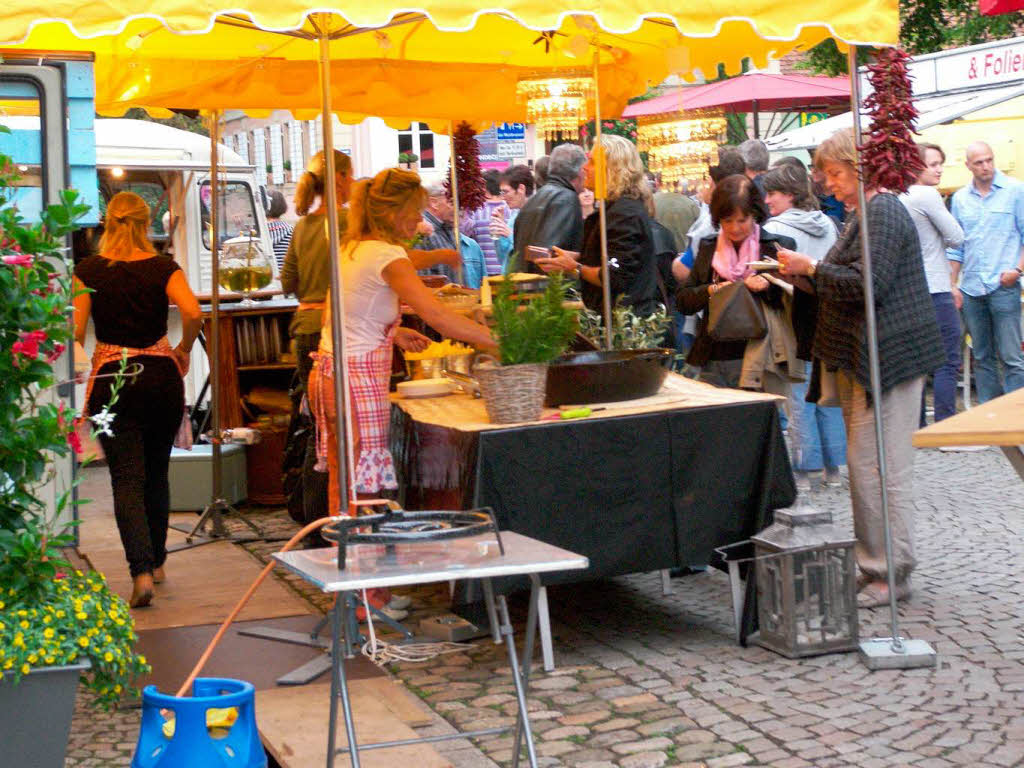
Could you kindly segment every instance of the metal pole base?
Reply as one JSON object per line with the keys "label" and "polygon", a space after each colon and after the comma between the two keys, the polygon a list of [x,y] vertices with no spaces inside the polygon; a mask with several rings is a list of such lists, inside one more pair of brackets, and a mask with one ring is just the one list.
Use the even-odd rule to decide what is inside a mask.
{"label": "metal pole base", "polygon": [[900,638],[901,648],[897,650],[892,638],[877,638],[860,642],[860,657],[869,670],[930,668],[937,666],[937,653],[925,640]]}
{"label": "metal pole base", "polygon": [[[177,552],[217,541],[228,541],[234,543],[242,543],[263,540],[267,538],[262,530],[245,515],[236,509],[223,499],[215,499],[207,506],[194,526],[182,525],[171,525],[170,528],[186,533],[185,543],[168,548],[168,552]],[[224,524],[223,514],[232,514],[252,530],[252,533],[231,533]],[[210,531],[204,530],[209,523]]]}

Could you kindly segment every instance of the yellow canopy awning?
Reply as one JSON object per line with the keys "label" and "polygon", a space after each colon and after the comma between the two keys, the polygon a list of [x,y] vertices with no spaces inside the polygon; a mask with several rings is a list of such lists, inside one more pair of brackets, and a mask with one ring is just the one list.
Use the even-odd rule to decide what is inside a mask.
{"label": "yellow canopy awning", "polygon": [[[765,0],[745,4],[746,17],[733,16],[716,2],[700,3],[683,13],[652,14],[647,0],[623,0],[598,4],[583,0],[505,2],[503,11],[478,11],[473,3],[450,0],[425,4],[427,13],[392,13],[387,2],[360,0],[331,15],[332,103],[342,119],[352,122],[375,114],[398,126],[416,118],[427,122],[464,119],[477,124],[525,118],[525,106],[514,101],[515,81],[534,71],[592,66],[592,50],[600,54],[602,113],[619,115],[627,100],[673,73],[688,77],[697,69],[712,76],[720,62],[735,73],[746,56],[762,66],[770,56],[810,47],[831,35],[844,43],[894,44],[899,22],[895,0],[871,0],[857,5],[838,0],[823,0],[811,10]],[[98,111],[118,115],[129,107],[242,109],[254,115],[285,107],[300,117],[311,117],[320,107],[315,22],[304,15],[308,6],[294,0],[250,3],[248,12],[217,15],[212,5],[155,0],[141,15],[132,3],[91,3],[56,0],[43,6],[15,1],[0,21],[0,40],[14,40],[18,49],[95,52]]]}

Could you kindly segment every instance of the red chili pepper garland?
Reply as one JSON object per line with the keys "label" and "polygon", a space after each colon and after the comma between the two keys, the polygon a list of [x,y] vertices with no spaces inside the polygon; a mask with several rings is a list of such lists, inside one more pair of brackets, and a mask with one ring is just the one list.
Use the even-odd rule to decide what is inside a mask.
{"label": "red chili pepper garland", "polygon": [[[483,179],[479,158],[479,144],[476,138],[476,132],[467,122],[462,122],[456,128],[453,133],[452,159],[455,164],[458,184],[459,206],[462,211],[471,212],[477,210],[483,206],[486,200],[486,186]],[[450,199],[451,196],[450,172],[444,186]]]}
{"label": "red chili pepper garland", "polygon": [[867,67],[874,92],[863,101],[872,116],[866,142],[859,147],[862,172],[866,188],[883,189],[893,192],[905,192],[917,179],[924,167],[914,140],[914,122],[919,114],[912,101],[912,88],[907,63],[910,57],[898,48],[885,48],[878,52],[875,62]]}

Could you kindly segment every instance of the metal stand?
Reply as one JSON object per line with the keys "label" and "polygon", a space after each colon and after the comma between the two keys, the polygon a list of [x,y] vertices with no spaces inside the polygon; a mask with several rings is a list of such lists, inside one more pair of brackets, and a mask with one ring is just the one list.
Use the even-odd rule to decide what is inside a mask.
{"label": "metal stand", "polygon": [[[339,601],[343,611],[335,611],[333,617],[331,701],[328,734],[327,768],[334,768],[336,755],[349,753],[352,768],[360,768],[360,751],[452,740],[457,740],[501,734],[512,729],[505,727],[469,732],[365,744],[359,744],[356,737],[354,721],[342,656],[342,626],[348,623],[348,599]],[[512,768],[518,768],[522,743],[525,737],[527,755],[531,768],[537,768],[537,758],[530,724],[526,697],[537,624],[538,602],[540,580],[538,574],[531,574],[531,590],[523,657],[521,664],[518,658],[514,640],[514,631],[504,596],[497,597],[497,613],[500,618],[499,631],[507,650],[518,705],[513,752]],[[348,746],[337,748],[337,711],[340,699]],[[485,595],[493,595],[490,579],[486,579]],[[347,598],[351,592],[341,592],[341,598]],[[344,642],[348,652],[348,634]]]}
{"label": "metal stand", "polygon": [[[863,266],[863,278],[867,342],[877,450],[891,617],[891,637],[865,641],[860,644],[861,658],[869,669],[903,669],[936,666],[937,659],[934,649],[924,640],[905,640],[899,633],[893,551],[888,499],[886,454],[883,436],[880,369],[870,246],[866,207],[867,203],[863,181],[858,179],[858,210]],[[859,142],[861,135],[860,108],[860,87],[857,62],[857,45],[849,45],[848,64],[851,81],[851,107],[855,139]]]}
{"label": "metal stand", "polygon": [[[262,530],[223,498],[222,479],[221,447],[219,442],[213,442],[211,455],[212,479],[211,501],[192,528],[182,525],[169,526],[187,534],[185,544],[169,548],[167,552],[175,552],[218,541],[228,540],[236,543],[260,540],[264,538]],[[219,405],[219,385],[220,381],[219,360],[219,222],[217,157],[220,113],[215,109],[210,115],[210,142],[211,164],[210,190],[211,266],[211,330],[208,357],[210,364],[210,374],[207,381],[211,390],[210,413],[213,435],[219,437],[221,433]],[[252,530],[254,534],[232,535],[223,522],[222,513],[232,513]],[[208,532],[204,530],[208,522],[213,526]]]}

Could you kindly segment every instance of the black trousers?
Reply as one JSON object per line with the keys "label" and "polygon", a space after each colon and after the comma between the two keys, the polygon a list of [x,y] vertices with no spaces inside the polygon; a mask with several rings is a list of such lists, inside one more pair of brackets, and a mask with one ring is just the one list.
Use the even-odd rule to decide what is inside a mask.
{"label": "black trousers", "polygon": [[[113,437],[101,435],[100,440],[109,468],[114,499],[114,513],[132,577],[162,566],[165,562],[170,500],[168,473],[171,448],[185,408],[183,382],[173,361],[165,357],[145,356],[130,359],[130,363],[140,362],[144,369],[132,380],[126,381],[111,409],[116,415],[112,425]],[[89,413],[98,413],[109,400],[113,379],[96,380],[89,404]],[[118,363],[109,363],[100,370],[105,374],[117,371]]]}

